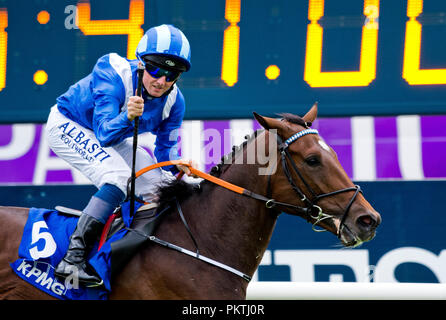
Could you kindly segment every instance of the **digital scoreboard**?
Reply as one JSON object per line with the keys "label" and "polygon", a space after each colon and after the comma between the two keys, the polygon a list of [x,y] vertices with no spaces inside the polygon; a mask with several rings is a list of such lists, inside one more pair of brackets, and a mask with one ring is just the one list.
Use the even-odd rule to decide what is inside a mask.
{"label": "digital scoreboard", "polygon": [[186,98],[186,119],[219,119],[252,118],[252,110],[269,117],[281,112],[305,113],[314,101],[319,101],[321,116],[389,115],[404,114],[446,114],[446,1],[430,0],[303,0],[296,1],[236,0],[124,0],[117,1],[97,0],[82,1],[48,0],[0,0],[0,123],[44,122],[56,98],[67,90],[69,86],[90,73],[98,58],[112,51],[132,60],[139,40],[148,28],[165,23],[173,24],[181,29],[189,39],[192,51],[192,70],[183,75],[178,83]]}

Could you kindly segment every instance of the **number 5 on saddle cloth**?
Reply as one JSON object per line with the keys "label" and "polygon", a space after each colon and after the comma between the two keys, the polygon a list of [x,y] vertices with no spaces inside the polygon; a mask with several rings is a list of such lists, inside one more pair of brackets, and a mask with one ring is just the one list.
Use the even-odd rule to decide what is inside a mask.
{"label": "number 5 on saddle cloth", "polygon": [[[158,212],[155,208],[138,212],[134,216],[130,214],[130,202],[125,202],[121,207],[121,216],[112,223],[109,233],[104,241],[98,242],[91,251],[87,261],[95,270],[103,280],[103,285],[98,287],[85,287],[76,282],[74,270],[73,276],[62,279],[54,276],[54,269],[64,256],[69,244],[69,237],[76,227],[78,216],[48,209],[31,208],[19,248],[19,259],[10,264],[14,272],[24,280],[41,290],[56,298],[70,300],[107,299],[111,289],[111,283],[113,276],[119,272],[147,239],[135,232],[129,232],[130,227],[146,235],[153,234],[167,208]],[[139,208],[144,204],[136,201],[135,209]]]}

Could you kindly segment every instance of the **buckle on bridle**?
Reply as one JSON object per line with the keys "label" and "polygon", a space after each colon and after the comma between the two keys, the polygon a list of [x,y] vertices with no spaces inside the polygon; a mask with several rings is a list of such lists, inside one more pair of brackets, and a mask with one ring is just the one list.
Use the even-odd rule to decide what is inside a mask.
{"label": "buckle on bridle", "polygon": [[265,206],[269,209],[273,208],[275,205],[275,200],[273,199],[268,199],[270,200],[266,201]]}
{"label": "buckle on bridle", "polygon": [[[314,219],[318,220],[323,213],[322,210],[322,208],[316,205],[312,205],[312,206],[313,207],[309,208],[310,212],[309,216]],[[313,216],[312,213],[312,209],[314,208],[318,210],[318,211],[316,216]]]}
{"label": "buckle on bridle", "polygon": [[284,153],[289,146],[289,144],[285,142],[283,143],[281,143],[278,147],[279,151],[282,153]]}
{"label": "buckle on bridle", "polygon": [[[323,229],[319,229],[315,227],[322,221],[330,218],[334,218],[334,216],[323,213],[323,212],[322,208],[316,205],[314,205],[310,208],[310,212],[309,215],[312,219],[316,220],[312,225],[312,230],[316,232],[323,232],[328,230]],[[318,216],[313,216],[311,210],[311,209],[315,208],[318,210],[317,215]]]}

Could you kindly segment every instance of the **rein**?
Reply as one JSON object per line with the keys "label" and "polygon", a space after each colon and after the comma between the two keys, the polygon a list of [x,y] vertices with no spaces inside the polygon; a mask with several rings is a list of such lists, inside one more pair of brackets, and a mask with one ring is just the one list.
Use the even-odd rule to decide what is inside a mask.
{"label": "rein", "polygon": [[[178,165],[187,166],[192,174],[241,195],[265,202],[266,208],[271,209],[277,206],[287,207],[296,211],[296,214],[292,213],[286,213],[293,215],[300,213],[308,220],[313,219],[312,229],[317,232],[322,232],[327,230],[315,228],[321,221],[334,218],[334,216],[324,213],[321,207],[315,204],[320,200],[327,197],[350,191],[355,191],[352,197],[344,210],[338,230],[338,238],[340,235],[342,228],[348,228],[345,223],[349,211],[359,192],[363,193],[360,186],[349,187],[324,194],[317,195],[309,185],[300,172],[288,149],[289,145],[306,135],[311,134],[319,134],[317,130],[308,128],[293,135],[284,142],[277,134],[277,139],[281,156],[283,171],[289,183],[299,198],[305,205],[304,207],[277,201],[233,184],[194,168],[187,162],[183,160],[176,160],[160,162],[139,170],[135,175],[136,178],[149,171],[158,168],[173,165]],[[241,277],[249,282],[251,277],[233,268],[206,257],[200,254],[195,239],[194,239],[177,200],[176,199],[177,210],[196,248],[195,253],[160,239],[154,236],[141,235],[152,241],[168,248],[181,252],[198,259],[231,272]],[[303,183],[306,188],[311,194],[311,200],[307,198],[302,190],[295,183],[288,165],[288,160],[291,164],[291,167]],[[185,172],[180,172],[177,178],[180,179]],[[131,231],[141,233],[137,230],[129,229]],[[268,191],[270,182],[270,179],[268,182]]]}
{"label": "rein", "polygon": [[[175,250],[207,263],[228,271],[240,277],[249,282],[253,279],[248,275],[224,264],[202,255],[199,252],[197,243],[194,238],[185,218],[180,205],[177,199],[175,199],[178,213],[196,248],[196,253],[166,241],[160,239],[154,236],[149,236],[137,230],[128,228],[127,230],[137,233],[141,236],[164,247]],[[181,165],[189,167],[192,174],[212,182],[231,191],[244,195],[247,190],[225,181],[193,168],[188,162],[181,160],[174,160],[170,161],[166,161],[154,164],[140,170],[135,175],[136,178],[149,171],[158,168],[171,165]],[[180,172],[177,178],[178,180],[183,176],[184,172]]]}

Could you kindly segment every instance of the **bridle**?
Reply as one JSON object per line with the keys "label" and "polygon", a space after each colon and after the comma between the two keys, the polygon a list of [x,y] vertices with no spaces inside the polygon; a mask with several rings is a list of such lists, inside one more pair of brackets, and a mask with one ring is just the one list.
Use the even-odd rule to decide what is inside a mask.
{"label": "bridle", "polygon": [[[281,156],[282,167],[285,175],[289,183],[294,191],[305,206],[298,206],[290,204],[273,201],[272,204],[267,202],[267,207],[274,207],[274,205],[281,205],[295,210],[304,216],[308,220],[306,221],[314,220],[313,226],[313,230],[317,232],[326,231],[325,229],[316,229],[316,226],[322,221],[327,219],[334,218],[334,216],[324,213],[321,207],[316,204],[322,199],[340,194],[345,192],[354,191],[354,193],[344,210],[338,230],[338,238],[343,227],[349,228],[345,224],[349,211],[359,192],[363,193],[359,185],[357,185],[341,189],[331,192],[317,195],[302,175],[291,155],[288,148],[293,142],[306,135],[311,134],[319,134],[316,129],[306,129],[296,133],[283,142],[280,136],[277,135],[278,148]],[[311,195],[310,200],[294,181],[288,163],[289,162],[293,170],[297,175]],[[286,213],[293,215],[298,215],[298,214],[287,212]]]}

